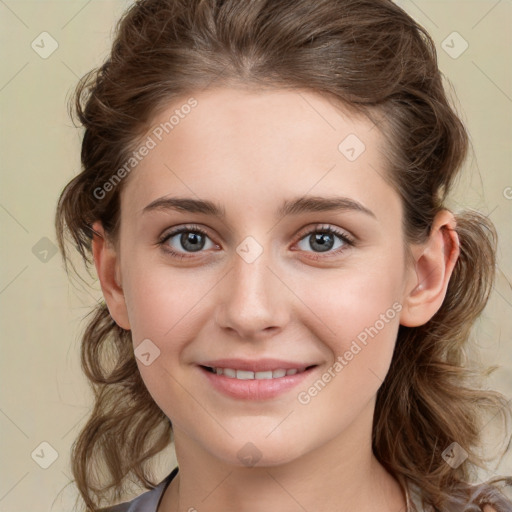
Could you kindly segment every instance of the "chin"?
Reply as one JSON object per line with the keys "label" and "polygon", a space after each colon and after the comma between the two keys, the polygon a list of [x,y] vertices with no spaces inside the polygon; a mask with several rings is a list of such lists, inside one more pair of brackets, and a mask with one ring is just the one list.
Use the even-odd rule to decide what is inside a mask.
{"label": "chin", "polygon": [[290,446],[285,444],[273,442],[256,440],[255,442],[248,441],[236,442],[232,443],[223,450],[219,450],[211,451],[212,455],[229,465],[241,468],[272,467],[280,466],[292,462],[303,454],[294,450],[294,445]]}

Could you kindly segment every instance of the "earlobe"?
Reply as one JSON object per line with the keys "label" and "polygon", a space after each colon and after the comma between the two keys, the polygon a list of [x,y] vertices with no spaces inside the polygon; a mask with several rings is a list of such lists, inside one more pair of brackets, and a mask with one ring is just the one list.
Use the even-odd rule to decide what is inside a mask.
{"label": "earlobe", "polygon": [[102,291],[110,313],[115,322],[123,329],[129,330],[130,327],[124,293],[122,287],[122,282],[120,273],[119,262],[115,249],[109,241],[106,236],[100,221],[96,221],[92,226],[95,233],[93,234],[92,247],[94,262],[100,283]]}
{"label": "earlobe", "polygon": [[408,282],[403,302],[403,307],[401,312],[400,323],[405,326],[414,327],[427,323],[440,308],[446,295],[448,284],[460,252],[459,238],[455,229],[455,218],[449,210],[441,210],[434,220],[429,238],[425,243],[412,249],[414,262],[411,277]]}

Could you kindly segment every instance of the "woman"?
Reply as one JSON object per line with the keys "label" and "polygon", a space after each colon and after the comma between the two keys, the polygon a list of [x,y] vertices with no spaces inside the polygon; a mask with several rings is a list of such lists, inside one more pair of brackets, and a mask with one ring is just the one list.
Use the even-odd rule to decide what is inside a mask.
{"label": "woman", "polygon": [[[64,188],[56,216],[57,235],[65,258],[64,233],[67,228],[84,260],[95,265],[105,299],[88,325],[82,341],[83,368],[95,389],[95,409],[73,447],[73,470],[86,510],[97,510],[101,499],[112,489],[111,503],[121,499],[126,478],[132,473],[150,492],[106,511],[285,511],[512,510],[496,483],[472,484],[470,470],[481,463],[477,453],[487,415],[510,413],[503,395],[478,388],[477,373],[464,359],[469,330],[486,303],[493,282],[496,236],[491,222],[476,212],[451,212],[444,203],[467,151],[468,135],[446,98],[431,37],[401,9],[388,0],[308,1],[141,0],[129,8],[119,24],[111,55],[100,69],[85,76],[77,87],[75,107],[85,130],[82,148],[83,171]],[[173,441],[178,464],[156,488],[146,464]]]}

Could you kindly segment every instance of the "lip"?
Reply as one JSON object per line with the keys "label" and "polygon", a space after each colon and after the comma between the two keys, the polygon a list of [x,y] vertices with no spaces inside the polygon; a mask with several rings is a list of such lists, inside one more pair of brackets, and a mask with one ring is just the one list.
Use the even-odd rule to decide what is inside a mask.
{"label": "lip", "polygon": [[256,372],[257,371],[267,371],[277,369],[283,369],[306,368],[315,365],[315,363],[307,362],[294,362],[276,359],[268,358],[256,360],[251,360],[232,358],[231,358],[200,362],[199,365],[217,368],[230,368]]}
{"label": "lip", "polygon": [[[317,369],[318,365],[285,361],[274,359],[264,359],[253,361],[234,359],[224,359],[212,361],[203,362],[198,365],[199,371],[213,388],[223,394],[232,398],[243,400],[259,401],[272,399],[290,390],[309,377],[311,373]],[[272,379],[254,379],[242,380],[221,375],[206,370],[203,366],[222,368],[230,368],[251,371],[265,371],[279,369],[308,368],[300,373]]]}

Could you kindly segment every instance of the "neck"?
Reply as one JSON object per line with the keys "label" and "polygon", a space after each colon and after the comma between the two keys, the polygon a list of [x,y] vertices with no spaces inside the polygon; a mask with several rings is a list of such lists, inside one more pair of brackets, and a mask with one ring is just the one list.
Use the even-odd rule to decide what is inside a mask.
{"label": "neck", "polygon": [[209,453],[183,432],[175,428],[174,435],[179,471],[164,494],[157,512],[224,512],[229,509],[241,512],[265,512],[272,510],[287,512],[318,510],[329,512],[352,511],[368,512],[376,510],[383,512],[405,511],[405,497],[399,484],[376,459],[371,450],[371,432],[373,404],[369,404],[368,409],[346,430],[326,443],[285,464],[248,467],[228,464]]}

